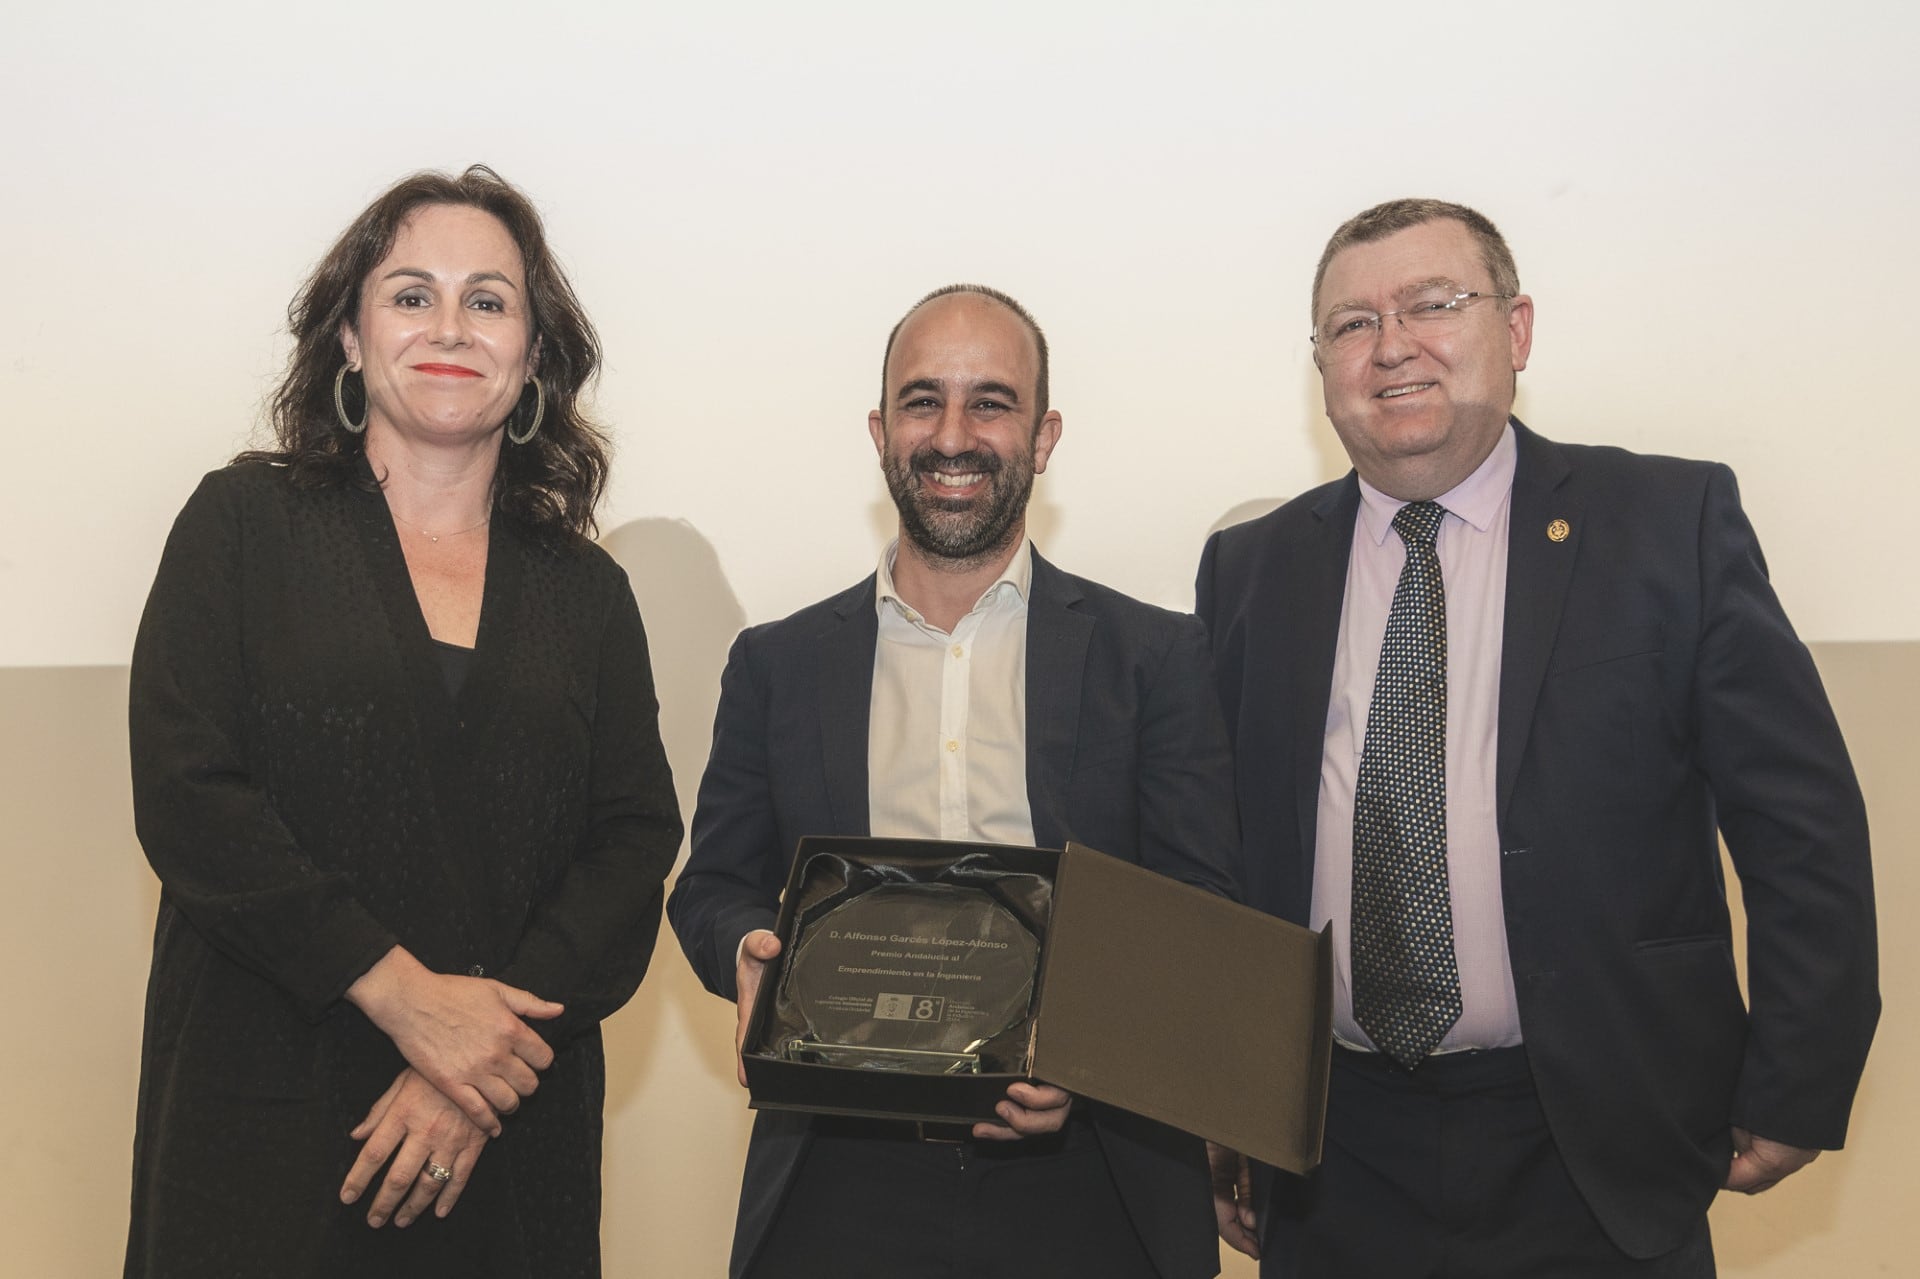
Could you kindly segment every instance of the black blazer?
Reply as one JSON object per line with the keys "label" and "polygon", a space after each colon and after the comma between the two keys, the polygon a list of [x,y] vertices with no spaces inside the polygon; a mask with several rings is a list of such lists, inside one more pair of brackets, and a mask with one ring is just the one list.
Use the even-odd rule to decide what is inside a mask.
{"label": "black blazer", "polygon": [[[1518,424],[1498,716],[1497,800],[1505,918],[1524,1038],[1547,1120],[1575,1181],[1616,1244],[1638,1258],[1669,1250],[1705,1209],[1728,1170],[1730,1123],[1796,1146],[1839,1148],[1879,1008],[1866,813],[1817,671],[1780,608],[1727,467],[1551,443]],[[1236,754],[1247,901],[1303,925],[1309,908],[1322,744],[1359,485],[1352,474],[1208,541],[1197,592]],[[1742,881],[1748,926],[1750,1012],[1736,982],[1717,836],[1723,834]],[[1554,520],[1569,526],[1563,541],[1547,533]]]}
{"label": "black blazer", "polygon": [[[1196,622],[1059,571],[1035,553],[1029,602],[1026,699],[1028,794],[1037,844],[1056,848],[1073,839],[1222,895],[1237,896],[1231,865],[1235,835],[1226,735],[1209,688],[1205,634]],[[711,992],[735,998],[735,950],[747,931],[772,927],[796,845],[802,835],[868,835],[868,726],[877,623],[873,577],[833,598],[738,636],[723,677],[712,754],[700,788],[689,860],[668,905],[669,918],[697,974]],[[1142,1239],[1165,1279],[1215,1275],[1219,1259],[1199,1140],[1121,1112],[1093,1105],[1092,1110],[1112,1172]],[[804,1116],[763,1110],[757,1117],[745,1169],[731,1274],[741,1276],[767,1230],[806,1145],[812,1121]]]}

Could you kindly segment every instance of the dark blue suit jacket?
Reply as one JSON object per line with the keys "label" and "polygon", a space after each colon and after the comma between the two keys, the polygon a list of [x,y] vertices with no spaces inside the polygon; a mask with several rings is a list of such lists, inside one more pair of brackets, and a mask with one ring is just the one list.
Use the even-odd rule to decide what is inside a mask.
{"label": "dark blue suit jacket", "polygon": [[[1810,658],[1780,609],[1727,467],[1551,443],[1518,426],[1498,716],[1497,800],[1505,918],[1524,1038],[1550,1128],[1575,1181],[1613,1240],[1632,1256],[1653,1256],[1675,1245],[1712,1199],[1728,1168],[1730,1123],[1796,1146],[1839,1148],[1879,1008],[1866,815],[1843,742]],[[1247,902],[1308,925],[1322,746],[1359,484],[1351,474],[1208,542],[1197,589],[1236,755]],[[1740,876],[1748,921],[1749,1011],[1736,981],[1717,835],[1722,833]],[[1554,519],[1570,526],[1564,541],[1547,536]]]}
{"label": "dark blue suit jacket", "polygon": [[[1205,632],[1193,618],[1158,609],[1056,569],[1035,553],[1029,601],[1026,667],[1027,793],[1038,845],[1058,848],[1071,839],[1223,895],[1238,896],[1232,868],[1236,840],[1229,750],[1209,677]],[[723,678],[712,752],[699,792],[690,856],[668,905],[669,919],[698,976],[711,992],[735,998],[735,951],[747,931],[772,927],[798,839],[806,835],[868,835],[868,727],[877,626],[875,581],[871,579],[779,622],[748,629],[736,640]],[[1145,1246],[1166,1279],[1212,1276],[1219,1264],[1201,1143],[1136,1116],[1093,1105],[1095,1123],[1116,1182]],[[809,1117],[765,1110],[757,1115],[744,1177],[731,1274],[741,1276],[770,1225],[808,1139]]]}

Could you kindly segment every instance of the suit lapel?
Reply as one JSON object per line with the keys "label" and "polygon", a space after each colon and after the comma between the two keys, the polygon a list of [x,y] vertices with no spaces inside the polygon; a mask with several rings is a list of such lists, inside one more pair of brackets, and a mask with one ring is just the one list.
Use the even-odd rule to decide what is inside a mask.
{"label": "suit lapel", "polygon": [[[1497,820],[1504,821],[1558,628],[1580,541],[1583,509],[1564,454],[1555,445],[1535,435],[1514,419],[1518,449],[1509,520],[1509,549],[1500,680],[1496,796]],[[1560,540],[1555,540],[1548,531],[1558,520],[1566,523]]]}
{"label": "suit lapel", "polygon": [[[1317,836],[1317,811],[1323,761],[1325,731],[1359,496],[1358,479],[1351,473],[1312,510],[1316,520],[1297,552],[1299,561],[1293,594],[1277,602],[1296,622],[1291,703],[1299,712],[1293,715],[1296,804],[1304,881],[1300,890],[1310,895]],[[1301,899],[1303,918],[1307,897]]]}
{"label": "suit lapel", "polygon": [[835,610],[835,616],[817,637],[816,708],[821,731],[820,748],[833,831],[863,837],[870,833],[868,778],[869,724],[877,629],[875,581],[870,577],[864,585],[847,592]]}
{"label": "suit lapel", "polygon": [[1068,576],[1046,562],[1035,550],[1028,613],[1026,668],[1027,794],[1036,843],[1043,847],[1061,847],[1067,830],[1066,785],[1072,771],[1078,735],[1084,668],[1095,619],[1073,608],[1083,595]]}

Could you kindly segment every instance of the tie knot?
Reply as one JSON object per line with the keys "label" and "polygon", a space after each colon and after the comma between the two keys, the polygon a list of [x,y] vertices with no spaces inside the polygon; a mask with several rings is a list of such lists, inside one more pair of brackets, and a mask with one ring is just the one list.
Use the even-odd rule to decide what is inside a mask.
{"label": "tie knot", "polygon": [[1402,507],[1393,519],[1392,526],[1407,545],[1433,546],[1446,511],[1438,503],[1429,500],[1410,503]]}

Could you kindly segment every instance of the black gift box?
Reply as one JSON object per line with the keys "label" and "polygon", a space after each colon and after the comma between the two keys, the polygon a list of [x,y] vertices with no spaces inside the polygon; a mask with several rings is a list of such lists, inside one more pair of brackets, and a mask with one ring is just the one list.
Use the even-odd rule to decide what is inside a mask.
{"label": "black gift box", "polygon": [[[1306,1172],[1319,1162],[1331,1041],[1331,945],[1328,933],[1315,933],[1073,843],[1063,851],[921,840],[810,837],[800,841],[776,930],[787,946],[764,974],[745,1039],[744,1060],[753,1107],[880,1118],[961,1123],[997,1119],[994,1108],[1012,1082],[1031,1078],[1164,1122],[1290,1171]],[[993,1059],[977,1074],[916,1074],[785,1059],[779,1052],[782,1018],[776,1009],[807,867],[815,857],[909,872],[985,862],[1052,879],[1052,892],[1031,1016],[1016,1032],[996,1039]]]}

